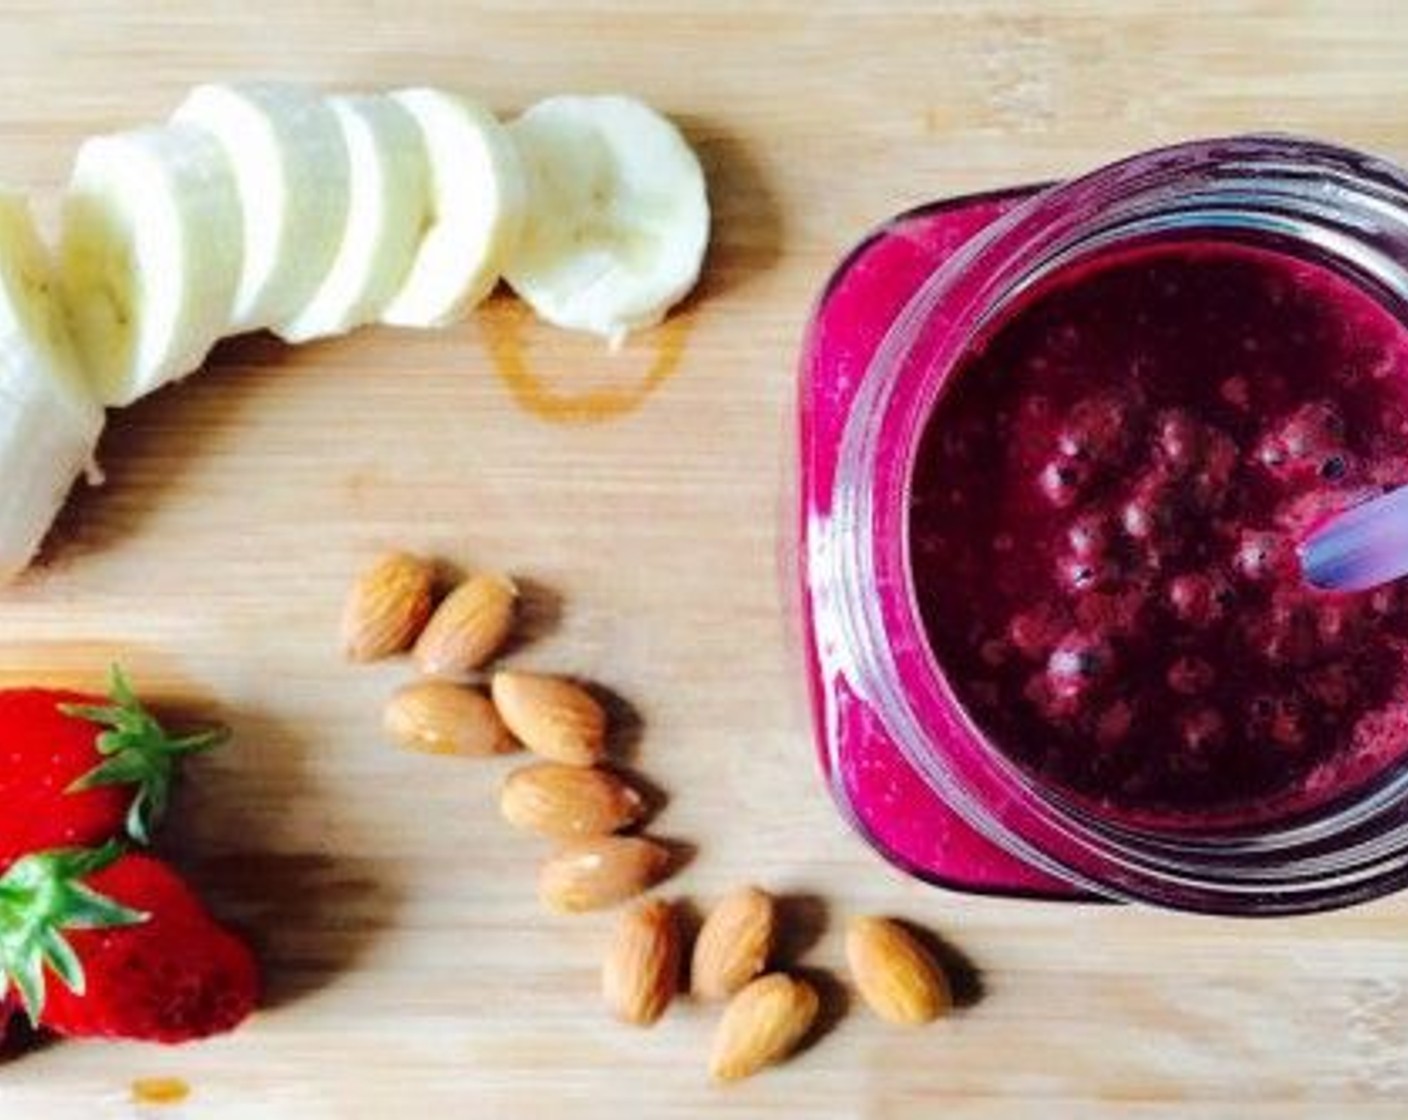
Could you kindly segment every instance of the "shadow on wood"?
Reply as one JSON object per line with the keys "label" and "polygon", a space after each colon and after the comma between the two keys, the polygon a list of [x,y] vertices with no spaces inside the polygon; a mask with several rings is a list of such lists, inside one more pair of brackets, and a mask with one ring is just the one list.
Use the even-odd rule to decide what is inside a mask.
{"label": "shadow on wood", "polygon": [[893,919],[911,934],[928,953],[943,971],[949,983],[955,1007],[961,1009],[972,1007],[981,1001],[985,993],[981,971],[969,956],[946,939],[931,930],[905,919]]}
{"label": "shadow on wood", "polygon": [[623,767],[634,768],[640,764],[641,745],[645,732],[645,722],[639,710],[634,703],[615,690],[598,682],[582,681],[583,686],[604,708],[607,718],[607,738],[608,756],[611,761]]}
{"label": "shadow on wood", "polygon": [[99,487],[78,481],[45,540],[31,578],[108,548],[125,537],[141,531],[144,521],[164,504],[167,495],[193,462],[220,453],[220,445],[237,439],[246,412],[268,388],[271,378],[253,376],[255,370],[282,375],[289,348],[268,334],[252,334],[220,342],[202,368],[185,381],[166,387],[124,409],[111,411],[97,454],[104,480]]}
{"label": "shadow on wood", "polygon": [[792,968],[818,943],[827,930],[830,920],[830,905],[824,897],[815,893],[794,893],[775,896],[779,933],[771,964],[781,968]]}
{"label": "shadow on wood", "polygon": [[832,973],[826,970],[810,967],[801,967],[788,970],[795,976],[809,983],[817,993],[819,1000],[819,1008],[816,1020],[798,1047],[797,1053],[810,1051],[835,1030],[848,1014],[851,1007],[851,996],[845,985]]}
{"label": "shadow on wood", "polygon": [[[353,846],[343,841],[341,851],[306,846],[300,835],[305,829],[283,827],[279,819],[286,814],[303,814],[303,820],[324,818],[330,811],[319,805],[320,793],[300,763],[307,746],[279,721],[259,713],[229,713],[233,741],[215,752],[193,759],[173,810],[171,825],[160,846],[187,872],[214,912],[247,936],[262,964],[265,984],[263,1008],[278,1007],[331,984],[353,967],[373,941],[395,921],[400,898],[393,886],[390,863],[352,854]],[[281,782],[287,784],[276,803],[262,793],[260,754],[277,755]]]}
{"label": "shadow on wood", "polygon": [[698,853],[698,845],[694,842],[652,835],[649,839],[665,848],[669,854],[669,863],[661,883],[667,882],[677,877],[694,861]]}
{"label": "shadow on wood", "polygon": [[564,610],[563,598],[560,592],[539,580],[509,571],[510,575],[518,589],[517,611],[512,631],[504,648],[496,657],[496,661],[508,657],[549,636],[559,628]]}
{"label": "shadow on wood", "polygon": [[681,954],[679,982],[679,993],[682,1001],[692,1001],[692,954],[705,916],[696,902],[688,896],[681,896],[673,900],[677,926],[684,949]]}
{"label": "shadow on wood", "polygon": [[774,268],[781,255],[785,233],[782,211],[759,163],[746,145],[723,126],[709,118],[686,115],[677,120],[699,157],[706,175],[713,218],[709,251],[699,283],[679,309],[691,312],[696,306]]}
{"label": "shadow on wood", "polygon": [[35,1029],[30,1026],[26,1015],[21,1011],[10,1013],[0,1008],[0,1067],[11,1061],[15,1061],[48,1048],[62,1040],[44,1031]]}

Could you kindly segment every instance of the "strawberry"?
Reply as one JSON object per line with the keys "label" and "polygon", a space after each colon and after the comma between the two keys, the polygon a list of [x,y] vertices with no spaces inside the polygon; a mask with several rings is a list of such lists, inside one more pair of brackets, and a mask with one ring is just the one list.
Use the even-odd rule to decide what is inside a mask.
{"label": "strawberry", "polygon": [[64,1036],[91,1038],[119,1038],[175,1044],[234,1029],[254,1008],[259,988],[258,969],[249,948],[207,912],[188,885],[164,862],[144,854],[126,854],[114,843],[99,849],[66,849],[27,856],[16,862],[0,880],[0,984],[15,991],[33,1022]]}
{"label": "strawberry", "polygon": [[213,746],[225,737],[222,731],[209,731],[173,739],[137,700],[122,673],[114,667],[109,698],[60,690],[31,688],[0,691],[0,870],[27,853],[59,848],[98,846],[125,833],[140,843],[148,843],[152,827],[164,812],[177,762],[184,755]]}

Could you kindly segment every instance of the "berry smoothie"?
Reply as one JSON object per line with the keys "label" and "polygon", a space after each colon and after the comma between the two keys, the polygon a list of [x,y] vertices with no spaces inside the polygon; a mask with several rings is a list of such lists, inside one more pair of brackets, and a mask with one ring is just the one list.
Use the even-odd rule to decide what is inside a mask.
{"label": "berry smoothie", "polygon": [[1312,590],[1301,581],[1295,545],[1319,520],[1408,479],[1408,340],[1403,327],[1367,290],[1326,268],[1245,244],[1164,242],[1065,271],[1034,289],[967,354],[929,418],[912,479],[909,543],[915,589],[932,648],[959,700],[990,741],[1042,783],[1118,822],[1172,828],[1244,825],[1294,815],[1362,785],[1408,754],[1408,602],[1396,586],[1348,596]]}

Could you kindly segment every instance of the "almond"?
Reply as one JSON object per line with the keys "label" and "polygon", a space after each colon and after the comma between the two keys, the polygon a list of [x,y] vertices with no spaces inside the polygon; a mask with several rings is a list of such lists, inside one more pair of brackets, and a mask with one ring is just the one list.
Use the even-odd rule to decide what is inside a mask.
{"label": "almond", "polygon": [[726,1082],[746,1078],[789,1055],[809,1032],[818,1014],[820,1002],[815,989],[805,981],[782,973],[773,973],[754,980],[735,995],[726,1007],[716,1030],[710,1061],[710,1073],[716,1080]]}
{"label": "almond", "polygon": [[898,923],[886,918],[869,916],[854,918],[847,929],[846,956],[855,983],[865,1001],[877,1015],[889,1022],[901,1025],[917,1025],[931,1022],[947,1012],[953,1003],[948,979],[928,952],[911,933]]}
{"label": "almond", "polygon": [[427,561],[403,552],[393,552],[382,556],[360,576],[349,593],[342,617],[342,639],[346,657],[355,662],[374,661],[402,651],[414,641],[430,617],[433,604],[434,568]]}
{"label": "almond", "polygon": [[406,685],[393,694],[383,712],[383,728],[393,741],[406,748],[436,754],[487,756],[509,753],[518,748],[490,700],[477,690],[447,682],[428,680]]}
{"label": "almond", "polygon": [[754,886],[747,886],[737,890],[720,901],[708,915],[695,942],[691,966],[691,989],[696,997],[708,1000],[723,999],[733,995],[765,970],[777,936],[777,919],[775,902],[769,894]]}
{"label": "almond", "polygon": [[494,675],[491,687],[492,697],[504,721],[516,737],[531,750],[553,761],[578,766],[589,766],[601,761],[605,754],[606,716],[602,707],[584,688],[561,678],[515,671],[501,671]]}
{"label": "almond", "polygon": [[590,838],[567,843],[545,862],[540,869],[538,889],[541,901],[552,911],[571,913],[610,907],[641,893],[664,877],[671,861],[669,849],[645,838],[611,836]]}
{"label": "almond", "polygon": [[500,809],[506,820],[515,827],[553,838],[568,839],[611,834],[635,823],[645,810],[645,800],[637,790],[615,773],[597,768],[585,768],[555,763],[540,763],[515,770],[504,782],[500,797]]}
{"label": "almond", "polygon": [[454,589],[440,604],[421,633],[414,650],[416,662],[423,672],[432,676],[458,676],[480,667],[498,652],[508,637],[512,624],[517,591],[511,580],[499,574],[487,573],[473,576]]}
{"label": "almond", "polygon": [[678,990],[682,951],[681,935],[673,908],[666,902],[657,899],[643,902],[628,910],[620,920],[603,965],[602,986],[604,1000],[611,1013],[624,1022],[641,1026],[651,1026],[661,1017]]}

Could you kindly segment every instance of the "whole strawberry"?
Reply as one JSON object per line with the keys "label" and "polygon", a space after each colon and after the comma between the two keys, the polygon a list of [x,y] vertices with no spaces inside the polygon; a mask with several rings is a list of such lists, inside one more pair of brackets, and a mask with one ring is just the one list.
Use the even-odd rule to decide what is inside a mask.
{"label": "whole strawberry", "polygon": [[209,914],[184,881],[162,861],[144,854],[124,854],[116,844],[99,849],[66,849],[23,857],[0,880],[0,1001],[12,987],[34,1023],[62,1035],[87,1038],[117,1038],[175,1044],[231,1030],[254,1010],[259,990],[258,968],[248,947]]}
{"label": "whole strawberry", "polygon": [[0,690],[0,870],[26,854],[57,848],[98,846],[125,834],[140,843],[147,843],[154,825],[164,812],[179,758],[214,745],[225,737],[216,730],[173,739],[139,702],[121,672],[114,669],[110,697],[39,688]]}

